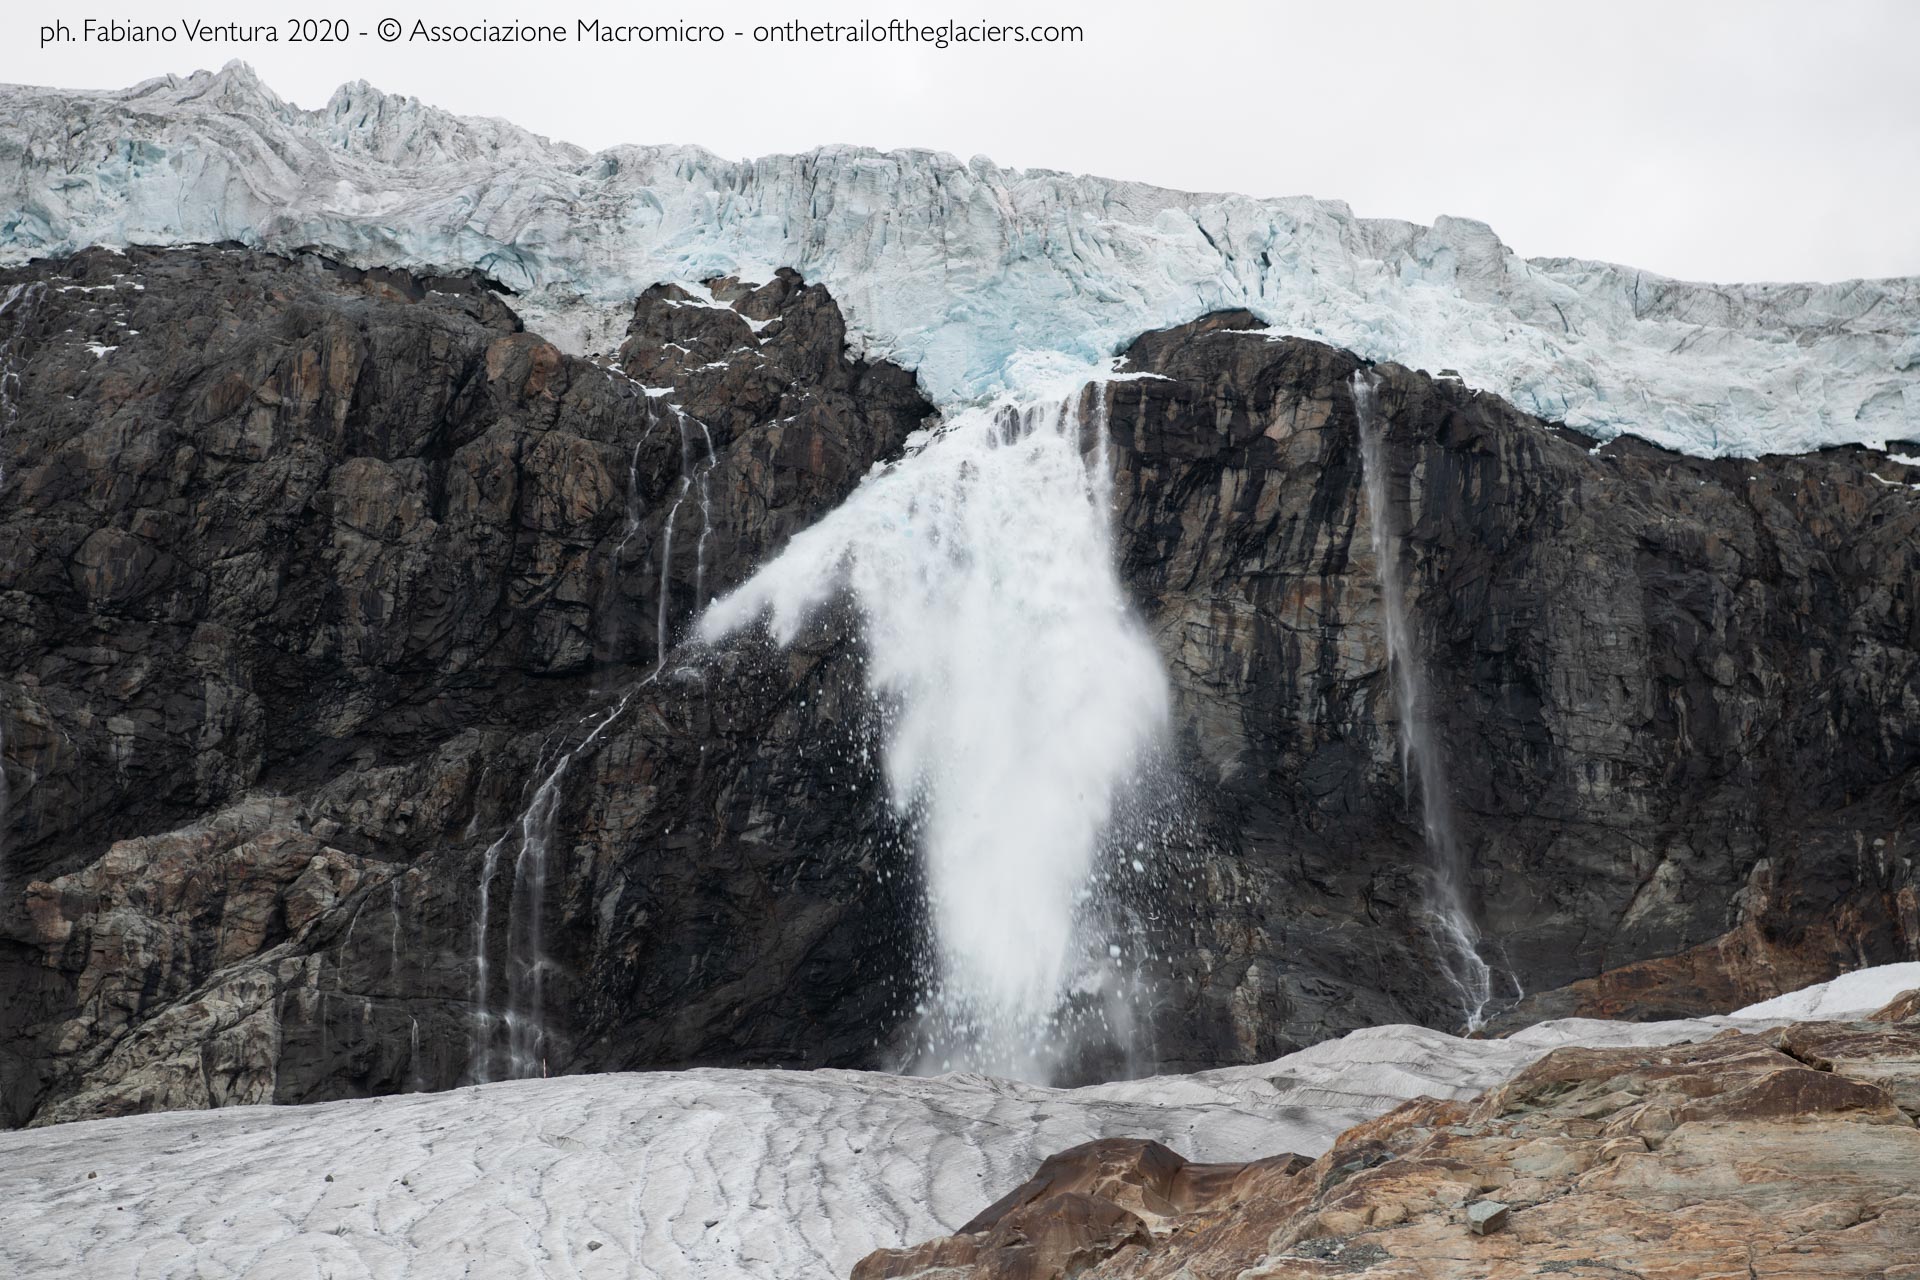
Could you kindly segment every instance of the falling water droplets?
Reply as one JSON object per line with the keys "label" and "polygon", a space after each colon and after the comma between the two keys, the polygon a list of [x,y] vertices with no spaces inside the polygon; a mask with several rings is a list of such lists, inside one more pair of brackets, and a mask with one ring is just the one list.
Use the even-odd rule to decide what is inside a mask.
{"label": "falling water droplets", "polygon": [[883,755],[888,788],[902,825],[914,831],[925,869],[933,969],[922,1001],[922,1069],[957,1067],[1044,1080],[1075,1050],[1075,991],[1085,994],[1086,958],[1109,959],[1097,933],[1096,859],[1117,798],[1142,770],[1169,717],[1168,690],[1156,653],[1128,606],[1109,549],[1110,483],[1104,472],[1105,394],[1098,388],[1058,402],[1003,403],[959,412],[897,462],[869,477],[849,499],[703,616],[701,635],[714,641],[765,616],[781,644],[795,640],[813,612],[846,589],[863,613],[869,692],[893,710]]}
{"label": "falling water droplets", "polygon": [[1398,741],[1403,783],[1410,803],[1417,796],[1430,863],[1426,880],[1426,913],[1435,930],[1443,974],[1458,996],[1468,1030],[1479,1030],[1492,997],[1492,971],[1480,954],[1481,938],[1469,904],[1466,857],[1458,836],[1443,759],[1430,715],[1423,664],[1417,652],[1401,564],[1403,538],[1398,511],[1389,494],[1384,422],[1377,406],[1377,381],[1372,371],[1362,369],[1351,379],[1369,516],[1370,543],[1376,564],[1382,604],[1382,624],[1398,717]]}
{"label": "falling water droplets", "polygon": [[[510,1079],[547,1075],[552,1051],[545,988],[553,964],[545,949],[546,891],[565,783],[572,763],[595,745],[624,711],[637,691],[661,675],[671,646],[670,599],[675,519],[687,496],[694,495],[701,513],[701,531],[696,547],[695,598],[704,590],[706,544],[711,533],[710,480],[718,459],[707,427],[684,413],[678,405],[668,405],[679,430],[682,466],[679,487],[661,528],[661,576],[656,621],[657,660],[652,674],[635,684],[594,721],[579,745],[562,753],[540,779],[521,814],[482,854],[474,926],[472,1043],[468,1076],[476,1084],[493,1078],[504,1030],[505,1072]],[[492,1003],[491,914],[494,883],[508,857],[512,857],[505,950],[506,1008],[497,1013]],[[630,452],[626,514],[622,535],[612,550],[611,571],[617,573],[627,548],[643,526],[645,516],[639,473],[641,450],[656,423],[650,412],[648,424]],[[705,457],[695,456],[692,430],[699,430]]]}

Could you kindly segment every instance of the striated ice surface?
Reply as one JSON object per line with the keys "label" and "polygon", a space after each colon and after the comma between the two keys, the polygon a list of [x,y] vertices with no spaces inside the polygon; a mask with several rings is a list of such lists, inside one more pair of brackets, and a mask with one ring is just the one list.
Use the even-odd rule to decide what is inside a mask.
{"label": "striated ice surface", "polygon": [[273,247],[321,246],[354,262],[483,269],[518,291],[529,322],[573,348],[607,349],[617,340],[632,296],[650,283],[793,268],[832,287],[865,350],[916,368],[932,398],[949,407],[1019,387],[1020,371],[1058,358],[1081,365],[1108,355],[1137,334],[1224,307],[1248,307],[1278,334],[1304,335],[1427,370],[1456,369],[1468,384],[1602,438],[1628,431],[1691,453],[1745,455],[1920,438],[1920,280],[1710,286],[1581,259],[1519,259],[1482,222],[1443,216],[1434,225],[1356,218],[1342,202],[1190,193],[925,153],[836,148],[736,163],[692,147],[620,147],[593,155],[495,120],[466,119],[355,82],[315,112],[285,104],[239,63],[218,73],[158,79],[114,93],[0,88],[0,262],[103,244],[236,240]]}
{"label": "striated ice surface", "polygon": [[[1539,1024],[1506,1039],[1468,1040],[1412,1025],[1369,1028],[1262,1065],[1056,1091],[969,1074],[922,1078],[844,1071],[696,1070],[513,1081],[456,1090],[294,1107],[244,1107],[99,1120],[0,1134],[0,1274],[96,1280],[307,1280],[485,1280],[530,1277],[779,1278],[844,1275],[865,1253],[949,1232],[1028,1177],[1043,1157],[1099,1136],[1154,1137],[1191,1159],[1237,1161],[1289,1151],[1315,1156],[1341,1131],[1413,1097],[1471,1098],[1561,1045],[1653,1046],[1705,1039],[1731,1026],[1758,1028],[1793,1020],[1786,1011],[1764,1018],[1715,1018],[1639,1024],[1573,1019]],[[1887,990],[1911,980],[1872,969],[1841,982]]]}

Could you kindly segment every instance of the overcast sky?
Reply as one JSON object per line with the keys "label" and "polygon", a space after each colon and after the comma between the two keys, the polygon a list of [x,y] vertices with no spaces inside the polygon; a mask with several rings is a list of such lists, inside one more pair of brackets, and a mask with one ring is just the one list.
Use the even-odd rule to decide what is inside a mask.
{"label": "overcast sky", "polygon": [[[1522,254],[1603,258],[1698,280],[1823,279],[1920,273],[1920,0],[1826,0],[1821,4],[1615,0],[1574,17],[1567,3],[1227,0],[1087,3],[895,0],[765,3],[754,0],[540,0],[536,3],[316,0],[311,14],[341,14],[368,32],[380,18],[672,21],[719,21],[730,36],[718,46],[429,48],[356,37],[344,46],[34,46],[49,6],[18,6],[0,22],[9,79],[71,87],[112,87],[245,57],[284,98],[318,107],[341,81],[357,78],[464,113],[499,115],[582,146],[689,141],[736,158],[842,142],[987,155],[1004,165],[1089,172],[1182,188],[1346,199],[1359,214],[1429,221],[1442,212],[1481,218]],[[933,50],[871,47],[773,48],[730,33],[792,18],[842,22],[893,17],[1080,23],[1081,45]],[[178,6],[120,5],[153,22],[191,11],[212,20],[265,21],[262,5],[182,0]]]}

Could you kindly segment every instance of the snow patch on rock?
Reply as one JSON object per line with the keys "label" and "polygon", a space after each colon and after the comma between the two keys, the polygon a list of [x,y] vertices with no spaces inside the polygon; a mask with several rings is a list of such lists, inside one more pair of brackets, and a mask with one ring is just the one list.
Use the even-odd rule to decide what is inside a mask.
{"label": "snow patch on rock", "polygon": [[1920,961],[1871,967],[1842,975],[1832,980],[1750,1005],[1735,1012],[1732,1017],[1794,1020],[1851,1019],[1875,1012],[1906,991],[1920,989]]}

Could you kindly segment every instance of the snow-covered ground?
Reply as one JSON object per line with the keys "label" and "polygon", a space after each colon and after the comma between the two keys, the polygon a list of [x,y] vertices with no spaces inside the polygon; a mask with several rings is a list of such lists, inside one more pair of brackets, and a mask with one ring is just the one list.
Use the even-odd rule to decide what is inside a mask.
{"label": "snow-covered ground", "polygon": [[1528,410],[1604,437],[1628,431],[1691,453],[1742,455],[1920,438],[1920,279],[1777,285],[1697,285],[1594,261],[1516,258],[1482,222],[1443,216],[1434,225],[1356,218],[1341,201],[1187,193],[928,153],[836,148],[734,163],[692,147],[623,147],[592,155],[495,120],[463,119],[357,82],[311,113],[288,105],[237,63],[218,73],[156,80],[116,93],[0,87],[0,263],[100,244],[238,241],[287,248],[316,244],[355,262],[483,269],[517,290],[529,324],[573,349],[608,349],[622,333],[633,295],[650,283],[793,267],[836,292],[863,346],[917,369],[931,397],[949,407],[1107,356],[1138,333],[1244,305],[1280,333],[1309,336],[1434,372],[1446,368]]}
{"label": "snow-covered ground", "polygon": [[[1238,1160],[1290,1150],[1315,1155],[1341,1130],[1413,1096],[1472,1097],[1559,1045],[1669,1044],[1792,1019],[1789,1011],[1754,1020],[1704,1019],[1639,1025],[1574,1019],[1540,1025],[1503,1040],[1466,1040],[1406,1025],[1367,1029],[1264,1065],[1058,1091],[971,1076],[912,1078],[853,1072],[701,1071],[573,1077],[299,1107],[245,1107],[78,1123],[0,1135],[0,1274],[83,1280],[510,1277],[842,1277],[865,1252],[949,1231],[1028,1176],[1043,1157],[1096,1136],[1152,1136],[1193,1159]],[[1862,972],[1792,998],[1823,1016],[1865,1013],[1920,979],[1920,965]]]}
{"label": "snow-covered ground", "polygon": [[1871,967],[1845,974],[1833,980],[1750,1005],[1734,1012],[1733,1018],[1793,1020],[1845,1019],[1872,1012],[1883,1007],[1903,992],[1920,988],[1920,961]]}

